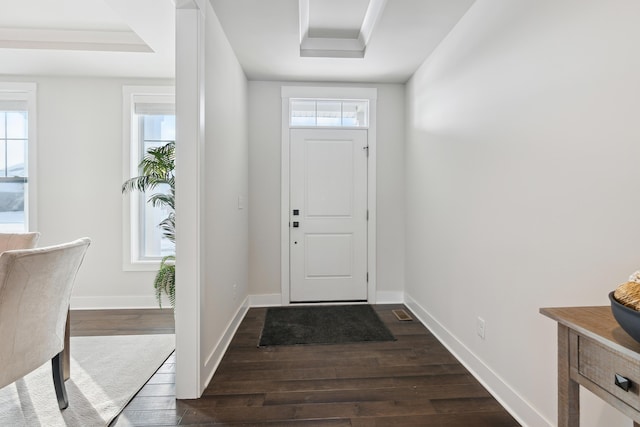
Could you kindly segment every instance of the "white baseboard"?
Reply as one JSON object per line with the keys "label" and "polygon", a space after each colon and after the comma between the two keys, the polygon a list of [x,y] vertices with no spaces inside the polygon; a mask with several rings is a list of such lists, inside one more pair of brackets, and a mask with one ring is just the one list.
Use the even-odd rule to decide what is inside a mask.
{"label": "white baseboard", "polygon": [[[282,296],[279,294],[263,294],[249,295],[249,307],[265,307],[282,306]],[[404,302],[404,293],[401,291],[378,291],[376,294],[376,304],[400,304]]]}
{"label": "white baseboard", "polygon": [[522,426],[553,426],[554,424],[545,418],[517,393],[497,374],[491,368],[485,364],[470,350],[433,317],[409,295],[404,293],[405,304],[416,316],[439,340],[501,404]]}
{"label": "white baseboard", "polygon": [[282,306],[282,297],[280,293],[276,294],[263,294],[249,295],[249,307],[263,307]]}
{"label": "white baseboard", "polygon": [[222,336],[216,344],[205,361],[202,370],[203,375],[200,377],[207,379],[202,383],[203,389],[199,393],[203,393],[205,387],[209,384],[223,357],[227,349],[241,322],[249,309],[249,297],[247,297],[240,306],[232,319],[227,326]]}
{"label": "white baseboard", "polygon": [[[71,309],[137,309],[160,308],[154,294],[142,296],[95,296],[91,297],[75,296],[71,297],[70,305]],[[171,308],[169,301],[163,301],[162,308]]]}
{"label": "white baseboard", "polygon": [[400,291],[376,291],[376,304],[400,304],[404,303],[404,292]]}

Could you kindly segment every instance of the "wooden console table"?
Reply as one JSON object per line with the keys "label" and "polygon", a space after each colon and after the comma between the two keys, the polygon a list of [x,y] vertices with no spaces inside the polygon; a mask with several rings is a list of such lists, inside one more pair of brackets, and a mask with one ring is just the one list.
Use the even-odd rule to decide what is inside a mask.
{"label": "wooden console table", "polygon": [[579,385],[581,385],[634,420],[634,427],[640,427],[640,344],[623,331],[614,318],[609,306],[593,307],[541,308],[540,313],[558,322],[558,427],[579,427],[580,421]]}

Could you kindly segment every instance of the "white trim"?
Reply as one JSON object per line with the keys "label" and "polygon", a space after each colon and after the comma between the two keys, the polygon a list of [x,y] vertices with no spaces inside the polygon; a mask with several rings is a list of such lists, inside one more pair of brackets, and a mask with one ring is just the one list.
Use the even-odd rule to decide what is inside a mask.
{"label": "white trim", "polygon": [[[125,85],[122,89],[122,133],[122,182],[138,174],[138,126],[134,119],[134,104],[138,102],[153,103],[175,103],[175,86],[129,86]],[[122,267],[124,271],[156,271],[160,265],[160,260],[139,260],[134,254],[139,254],[139,239],[132,236],[139,236],[139,221],[132,219],[140,217],[139,206],[141,195],[138,191],[133,191],[127,195],[123,195],[122,216]]]}
{"label": "white trim", "polygon": [[354,38],[322,37],[310,37],[310,4],[309,0],[299,0],[299,26],[300,56],[305,57],[329,57],[352,58],[360,58],[364,57],[365,51],[374,29],[379,19],[386,4],[386,0],[370,0],[369,4],[358,33],[358,37]]}
{"label": "white trim", "polygon": [[154,52],[151,48],[133,31],[58,29],[24,28],[0,28],[0,48],[8,49],[69,50],[89,51],[136,52]]}
{"label": "white trim", "polygon": [[290,142],[289,108],[291,98],[340,99],[369,99],[368,142],[369,149],[368,172],[368,200],[369,220],[367,225],[368,229],[368,252],[367,256],[369,279],[367,290],[367,302],[374,305],[377,301],[376,288],[376,255],[377,251],[376,238],[376,201],[377,151],[376,147],[377,129],[377,88],[314,86],[282,86],[281,91],[282,102],[281,107],[281,135],[282,139],[281,152],[281,305],[290,305],[289,272],[289,187],[290,183],[289,170],[290,156],[289,152]]}
{"label": "white trim", "polygon": [[202,11],[206,10],[206,5],[207,0],[173,0],[175,4],[175,9],[193,10],[197,10]]}
{"label": "white trim", "polygon": [[15,95],[15,100],[27,101],[28,120],[27,165],[27,197],[25,201],[25,209],[27,213],[25,220],[25,231],[38,231],[37,203],[38,173],[37,150],[38,131],[37,122],[37,84],[28,82],[0,82],[0,93]]}
{"label": "white trim", "polygon": [[229,346],[237,330],[249,309],[250,307],[248,296],[243,302],[236,312],[233,318],[229,323],[220,339],[213,348],[206,360],[202,369],[203,373],[206,377],[202,383],[206,385],[209,384]]}
{"label": "white trim", "polygon": [[377,89],[370,89],[375,92],[369,99],[369,109],[368,152],[369,156],[368,167],[368,210],[369,214],[368,221],[368,299],[369,304],[377,304],[377,234],[376,236],[377,229]]}
{"label": "white trim", "polygon": [[281,244],[281,305],[288,305],[290,302],[290,289],[289,285],[290,279],[289,260],[289,211],[290,207],[289,198],[290,179],[289,175],[290,151],[289,152],[290,141],[289,122],[290,94],[285,96],[285,87],[282,87],[282,94],[281,135],[282,139],[281,150]]}
{"label": "white trim", "polygon": [[556,424],[548,420],[514,390],[495,372],[480,359],[468,348],[421,306],[409,295],[405,293],[405,304],[421,322],[456,358],[494,397],[521,425],[542,426],[552,426]]}
{"label": "white trim", "polygon": [[359,39],[362,43],[365,48],[366,48],[373,33],[375,27],[379,21],[388,0],[371,0],[367,9],[360,31]]}

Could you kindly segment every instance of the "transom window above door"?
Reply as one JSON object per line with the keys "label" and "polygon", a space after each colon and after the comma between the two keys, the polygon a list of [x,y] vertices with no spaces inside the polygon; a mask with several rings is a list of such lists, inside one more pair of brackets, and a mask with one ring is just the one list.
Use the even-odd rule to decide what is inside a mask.
{"label": "transom window above door", "polygon": [[290,100],[290,118],[289,122],[291,127],[337,127],[360,128],[368,128],[369,124],[369,100],[351,100],[311,99],[295,98]]}

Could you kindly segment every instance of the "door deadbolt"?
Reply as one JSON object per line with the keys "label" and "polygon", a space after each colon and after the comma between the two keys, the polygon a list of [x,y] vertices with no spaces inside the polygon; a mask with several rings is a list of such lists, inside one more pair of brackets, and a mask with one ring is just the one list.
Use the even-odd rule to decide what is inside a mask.
{"label": "door deadbolt", "polygon": [[299,223],[298,221],[294,221],[293,224],[293,228],[297,228],[299,227]]}

